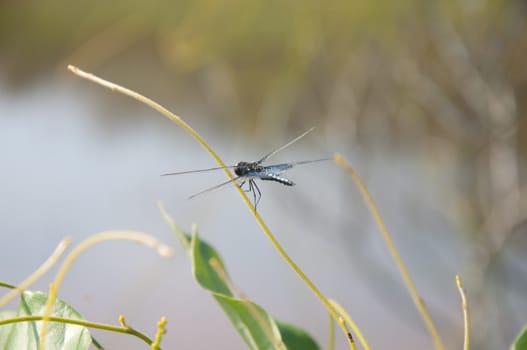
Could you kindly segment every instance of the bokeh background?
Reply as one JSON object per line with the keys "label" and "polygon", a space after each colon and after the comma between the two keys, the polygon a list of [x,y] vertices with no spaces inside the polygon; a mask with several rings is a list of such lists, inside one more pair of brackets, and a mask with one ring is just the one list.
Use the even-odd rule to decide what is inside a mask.
{"label": "bokeh background", "polygon": [[[181,116],[206,138],[227,163],[256,159],[315,125],[315,131],[273,158],[275,162],[311,159],[342,153],[364,178],[386,221],[448,349],[461,349],[463,325],[455,274],[463,276],[472,315],[473,349],[506,349],[527,321],[527,203],[525,175],[527,143],[527,5],[519,0],[418,1],[404,0],[398,2],[214,0],[175,1],[81,2],[41,0],[0,2],[0,231],[1,237],[0,280],[17,284],[45,259],[63,236],[71,236],[78,242],[91,234],[110,229],[132,229],[150,233],[175,247],[176,257],[165,261],[146,248],[123,242],[107,243],[86,252],[71,270],[59,295],[90,320],[116,324],[118,315],[125,314],[128,324],[154,335],[156,321],[164,314],[169,320],[164,349],[242,349],[246,347],[217,305],[191,278],[188,260],[155,208],[160,199],[179,225],[187,229],[196,222],[201,236],[219,250],[237,287],[277,318],[308,330],[324,348],[327,340],[327,316],[322,306],[276,254],[233,188],[186,201],[188,195],[225,180],[223,173],[159,177],[163,173],[216,166],[207,154],[180,128],[139,103],[80,79],[65,70],[69,63],[147,95]],[[338,300],[348,310],[374,348],[430,349],[434,346],[351,179],[331,161],[294,168],[287,175],[298,184],[293,188],[263,182],[259,212],[289,253],[324,293]],[[94,335],[108,348],[145,349],[136,338],[94,331]],[[345,338],[337,333],[337,347],[345,348]],[[51,277],[34,286],[45,290]]]}

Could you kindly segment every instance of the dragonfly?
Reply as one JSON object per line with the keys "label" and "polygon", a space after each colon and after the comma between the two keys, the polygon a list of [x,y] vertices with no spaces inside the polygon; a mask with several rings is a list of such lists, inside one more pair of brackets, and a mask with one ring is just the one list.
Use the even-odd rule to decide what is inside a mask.
{"label": "dragonfly", "polygon": [[164,176],[188,174],[225,169],[233,169],[236,176],[234,178],[189,196],[189,200],[205,193],[220,189],[230,184],[235,184],[241,188],[247,183],[249,187],[243,191],[253,194],[253,203],[255,210],[261,198],[261,191],[254,180],[257,179],[264,181],[273,181],[288,186],[295,186],[294,182],[282,176],[282,173],[297,165],[312,163],[330,160],[331,158],[325,158],[276,164],[272,165],[263,165],[264,162],[277,153],[288,147],[315,129],[311,128],[299,136],[270,152],[258,160],[250,162],[245,161],[241,161],[236,164],[231,166],[219,167],[162,174]]}

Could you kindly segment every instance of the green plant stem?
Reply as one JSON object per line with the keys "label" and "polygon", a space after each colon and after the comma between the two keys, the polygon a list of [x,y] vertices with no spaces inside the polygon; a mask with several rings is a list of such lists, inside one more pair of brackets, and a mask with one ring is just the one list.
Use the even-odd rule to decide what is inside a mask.
{"label": "green plant stem", "polygon": [[151,345],[151,350],[160,350],[160,346],[162,338],[162,337],[166,332],[166,326],[167,322],[166,317],[163,316],[157,325],[158,329],[156,333],[155,340]]}
{"label": "green plant stem", "polygon": [[[167,109],[150,99],[136,92],[105,80],[94,75],[83,71],[69,64],[68,69],[75,74],[85,79],[92,81],[113,91],[119,92],[143,103],[162,114],[170,120],[176,123],[194,138],[212,157],[220,167],[225,167],[224,163],[221,159],[199,134],[178,116],[174,114]],[[339,319],[340,317],[320,290],[316,287],[293,261],[288,255],[271,232],[260,216],[256,211],[246,194],[238,185],[236,187],[243,200],[274,247],[286,262],[319,299],[326,308],[330,314],[338,323],[344,333],[348,336],[347,328]],[[228,168],[223,168],[229,179],[233,180],[234,178]],[[351,348],[356,349],[355,343],[351,340]]]}
{"label": "green plant stem", "polygon": [[456,275],[456,282],[461,299],[462,303],[462,307],[464,319],[464,345],[463,350],[470,350],[470,318],[467,299],[465,290],[462,283],[460,275]]}
{"label": "green plant stem", "polygon": [[92,338],[92,344],[95,348],[100,350],[104,350],[104,348],[92,335],[91,340]]}
{"label": "green plant stem", "polygon": [[[200,144],[214,159],[220,167],[225,167],[225,165],[221,159],[204,140],[201,136],[178,116],[171,112],[167,109],[154,101],[134,91],[110,82],[89,73],[87,73],[72,65],[68,65],[68,69],[75,74],[85,79],[89,80],[112,90],[128,96],[148,106],[157,111],[172,121],[178,124],[182,128]],[[231,180],[234,178],[231,172],[226,167],[224,171]]]}
{"label": "green plant stem", "polygon": [[[286,262],[319,299],[330,314],[337,322],[346,336],[349,338],[349,332],[345,324],[343,324],[342,319],[338,313],[323,294],[315,285],[294,262],[285,251],[271,232],[259,214],[255,210],[250,201],[243,191],[240,190],[243,198],[256,220],[264,232],[275,248]],[[351,348],[355,350],[356,346],[352,338],[349,339]]]}
{"label": "green plant stem", "polygon": [[430,314],[424,302],[420,296],[414,283],[393,241],[374,201],[359,175],[355,171],[344,159],[340,154],[335,154],[334,158],[336,163],[345,169],[352,178],[363,196],[364,200],[376,222],[383,238],[402,277],[405,284],[418,311],[421,315],[434,343],[437,350],[443,350],[444,346],[433,322]]}
{"label": "green plant stem", "polygon": [[332,316],[332,315],[328,313],[329,325],[329,333],[328,350],[334,350],[335,336],[335,321]]}
{"label": "green plant stem", "polygon": [[353,321],[351,317],[335,300],[331,299],[329,300],[331,304],[342,316],[352,329],[352,330],[357,337],[359,341],[362,345],[365,350],[371,350],[370,346],[366,340],[362,333],[358,328],[354,321]]}
{"label": "green plant stem", "polygon": [[[90,322],[82,320],[71,319],[51,316],[46,319],[50,322],[57,322],[61,323],[77,325],[82,326],[89,328],[99,329],[104,330],[128,334],[138,337],[146,343],[150,345],[152,344],[152,340],[149,337],[134,329],[129,327],[121,327],[110,325],[98,323]],[[26,322],[43,321],[45,316],[31,316],[26,316],[7,319],[0,320],[0,326],[15,323]]]}
{"label": "green plant stem", "polygon": [[12,285],[4,282],[0,282],[0,287],[11,289],[16,289],[17,287],[16,285]]}

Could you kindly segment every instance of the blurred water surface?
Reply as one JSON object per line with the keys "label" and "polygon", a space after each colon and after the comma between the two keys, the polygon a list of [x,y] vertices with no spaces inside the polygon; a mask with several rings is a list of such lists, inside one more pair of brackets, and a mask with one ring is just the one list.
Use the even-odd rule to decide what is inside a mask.
{"label": "blurred water surface", "polygon": [[[209,156],[178,127],[155,113],[137,106],[130,116],[135,123],[115,125],[108,130],[100,120],[110,111],[100,106],[79,82],[64,81],[35,85],[24,93],[14,94],[4,89],[0,94],[0,144],[2,162],[0,207],[2,239],[6,244],[1,256],[2,279],[12,283],[19,281],[43,261],[62,237],[71,236],[78,242],[91,234],[110,229],[132,229],[150,233],[176,247],[176,258],[163,260],[143,247],[117,242],[104,244],[89,251],[74,265],[59,294],[89,319],[114,323],[118,314],[123,313],[135,328],[151,330],[156,319],[162,315],[170,317],[165,347],[202,348],[244,348],[235,332],[208,295],[197,288],[190,274],[186,257],[162,220],[155,203],[161,199],[180,226],[187,228],[197,222],[203,238],[214,244],[224,258],[237,286],[278,318],[306,328],[323,344],[326,338],[326,315],[319,304],[273,250],[233,189],[227,189],[188,201],[187,195],[225,180],[222,172],[173,177],[160,177],[160,173],[214,166]],[[291,255],[324,292],[340,301],[351,313],[376,348],[398,343],[408,348],[429,348],[430,342],[374,225],[350,179],[331,162],[296,167],[286,174],[298,184],[293,189],[273,183],[260,183],[263,195],[259,211]],[[432,177],[423,175],[429,170],[419,160],[419,152],[361,152],[361,146],[343,142],[345,135],[334,134],[326,127],[320,128],[295,145],[275,156],[274,161],[302,160],[329,155],[338,150],[347,156],[364,176],[424,297],[450,346],[460,346],[462,326],[454,275],[468,270],[470,251],[448,213],[448,197],[441,185],[453,180],[448,168]],[[256,159],[304,130],[274,135],[245,135],[235,125],[214,130],[199,122],[196,127],[227,162]],[[520,326],[519,309],[526,307],[519,289],[506,292],[518,318],[509,322],[511,328]],[[95,333],[109,346],[125,344],[131,348],[141,348],[137,340]],[[508,264],[525,270],[525,261],[517,251]],[[44,279],[35,286],[44,290],[49,281]],[[205,329],[207,337],[199,336]]]}

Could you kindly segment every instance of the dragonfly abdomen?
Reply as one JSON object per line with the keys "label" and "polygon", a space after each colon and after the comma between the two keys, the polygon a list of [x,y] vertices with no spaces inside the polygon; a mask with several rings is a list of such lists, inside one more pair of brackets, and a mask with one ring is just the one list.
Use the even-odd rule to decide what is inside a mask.
{"label": "dragonfly abdomen", "polygon": [[273,174],[267,174],[263,176],[258,177],[262,180],[267,181],[274,181],[280,183],[284,185],[290,186],[294,186],[295,184],[294,182],[286,178]]}

